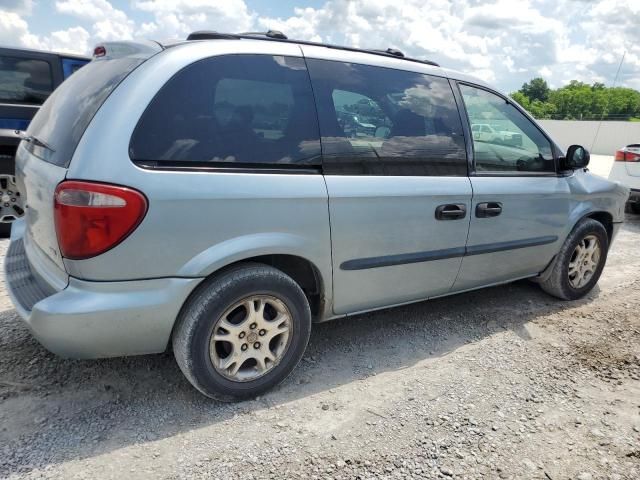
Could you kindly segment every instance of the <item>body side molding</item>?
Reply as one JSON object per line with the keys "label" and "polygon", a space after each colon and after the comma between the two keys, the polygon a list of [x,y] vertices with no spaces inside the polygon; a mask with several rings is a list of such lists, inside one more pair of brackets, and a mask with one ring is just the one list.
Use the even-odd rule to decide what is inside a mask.
{"label": "body side molding", "polygon": [[477,245],[439,250],[390,255],[384,256],[363,258],[350,260],[343,262],[340,266],[340,270],[358,270],[398,265],[424,262],[490,253],[550,244],[558,240],[558,236],[544,236],[520,240]]}

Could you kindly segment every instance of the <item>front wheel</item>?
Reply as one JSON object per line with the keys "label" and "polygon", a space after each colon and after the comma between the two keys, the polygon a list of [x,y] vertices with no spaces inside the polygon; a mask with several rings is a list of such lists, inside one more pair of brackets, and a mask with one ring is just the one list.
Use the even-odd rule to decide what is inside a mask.
{"label": "front wheel", "polygon": [[194,387],[207,396],[224,401],[252,398],[272,388],[281,382],[290,374],[302,357],[309,339],[311,327],[311,315],[307,298],[297,283],[281,271],[265,265],[247,264],[229,270],[205,282],[187,301],[179,317],[173,336],[173,351],[179,367]]}
{"label": "front wheel", "polygon": [[543,290],[552,295],[565,300],[575,300],[583,297],[590,292],[598,281],[605,265],[609,246],[608,235],[603,225],[598,221],[591,219],[584,219],[577,225],[567,238],[556,258],[552,271],[548,278],[540,283]]}

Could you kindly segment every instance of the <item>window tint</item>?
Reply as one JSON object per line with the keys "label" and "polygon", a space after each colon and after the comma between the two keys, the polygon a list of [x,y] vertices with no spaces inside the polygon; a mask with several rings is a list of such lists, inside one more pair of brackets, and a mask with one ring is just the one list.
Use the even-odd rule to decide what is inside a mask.
{"label": "window tint", "polygon": [[388,138],[392,124],[390,120],[378,103],[370,98],[360,94],[337,89],[332,91],[332,98],[338,121],[347,137],[356,138],[356,137],[373,136],[381,138]]}
{"label": "window tint", "polygon": [[217,164],[285,164],[306,166],[320,164],[320,146],[318,128],[310,83],[303,58],[257,55],[229,55],[202,60],[185,68],[170,80],[155,97],[143,115],[131,140],[130,153],[132,160],[159,162],[207,162]]}
{"label": "window tint", "polygon": [[36,60],[5,56],[0,56],[0,102],[9,103],[35,104],[36,105],[42,104],[52,91],[53,87],[51,68],[48,62],[41,60]]}
{"label": "window tint", "polygon": [[84,132],[95,114],[107,98],[126,76],[145,60],[135,57],[123,57],[115,59],[92,61],[80,69],[58,87],[42,106],[30,124],[27,134],[32,135],[51,146],[55,151],[36,149],[33,142],[25,146],[45,161],[60,166],[68,166],[72,156]]}
{"label": "window tint", "polygon": [[75,72],[88,63],[88,60],[83,60],[68,58],[62,58],[61,61],[62,61],[63,75],[65,79]]}
{"label": "window tint", "polygon": [[516,108],[499,96],[484,90],[466,85],[460,85],[461,90],[471,125],[471,129],[474,145],[475,169],[479,172],[555,172],[555,167],[551,144],[535,125]]}
{"label": "window tint", "polygon": [[467,175],[465,144],[460,118],[448,80],[417,73],[371,66],[321,60],[309,59],[308,64],[316,96],[322,138],[324,171],[329,174],[366,175]]}
{"label": "window tint", "polygon": [[219,81],[214,97],[213,111],[217,125],[222,129],[228,128],[237,120],[236,115],[245,115],[243,119],[251,128],[255,134],[267,139],[277,140],[283,138],[290,119],[290,114],[293,109],[294,103],[293,89],[291,85],[282,83],[225,78]]}

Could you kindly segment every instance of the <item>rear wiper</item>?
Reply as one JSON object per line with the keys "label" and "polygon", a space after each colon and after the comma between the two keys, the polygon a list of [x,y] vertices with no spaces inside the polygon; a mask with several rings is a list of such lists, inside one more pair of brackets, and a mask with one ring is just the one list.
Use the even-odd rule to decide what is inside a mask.
{"label": "rear wiper", "polygon": [[25,135],[24,133],[18,130],[15,130],[16,135],[17,135],[23,140],[27,142],[47,149],[51,151],[51,152],[55,152],[55,151],[51,146],[35,137],[35,136],[30,135],[30,136]]}

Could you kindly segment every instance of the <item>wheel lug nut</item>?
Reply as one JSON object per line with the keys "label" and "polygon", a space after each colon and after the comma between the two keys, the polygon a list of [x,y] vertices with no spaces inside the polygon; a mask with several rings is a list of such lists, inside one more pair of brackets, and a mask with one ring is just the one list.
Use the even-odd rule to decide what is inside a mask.
{"label": "wheel lug nut", "polygon": [[252,323],[251,325],[250,323],[250,329],[254,329],[258,326],[257,325],[256,323]]}
{"label": "wheel lug nut", "polygon": [[260,347],[260,342],[255,342],[253,346],[254,346],[255,349],[259,349]]}
{"label": "wheel lug nut", "polygon": [[242,339],[243,338],[247,335],[246,334],[245,332],[240,332],[239,337],[240,338]]}
{"label": "wheel lug nut", "polygon": [[266,330],[265,329],[261,329],[259,332],[260,337],[261,336],[264,336],[266,334]]}
{"label": "wheel lug nut", "polygon": [[248,344],[244,343],[246,344],[242,344],[241,349],[242,351],[246,351],[248,348]]}

